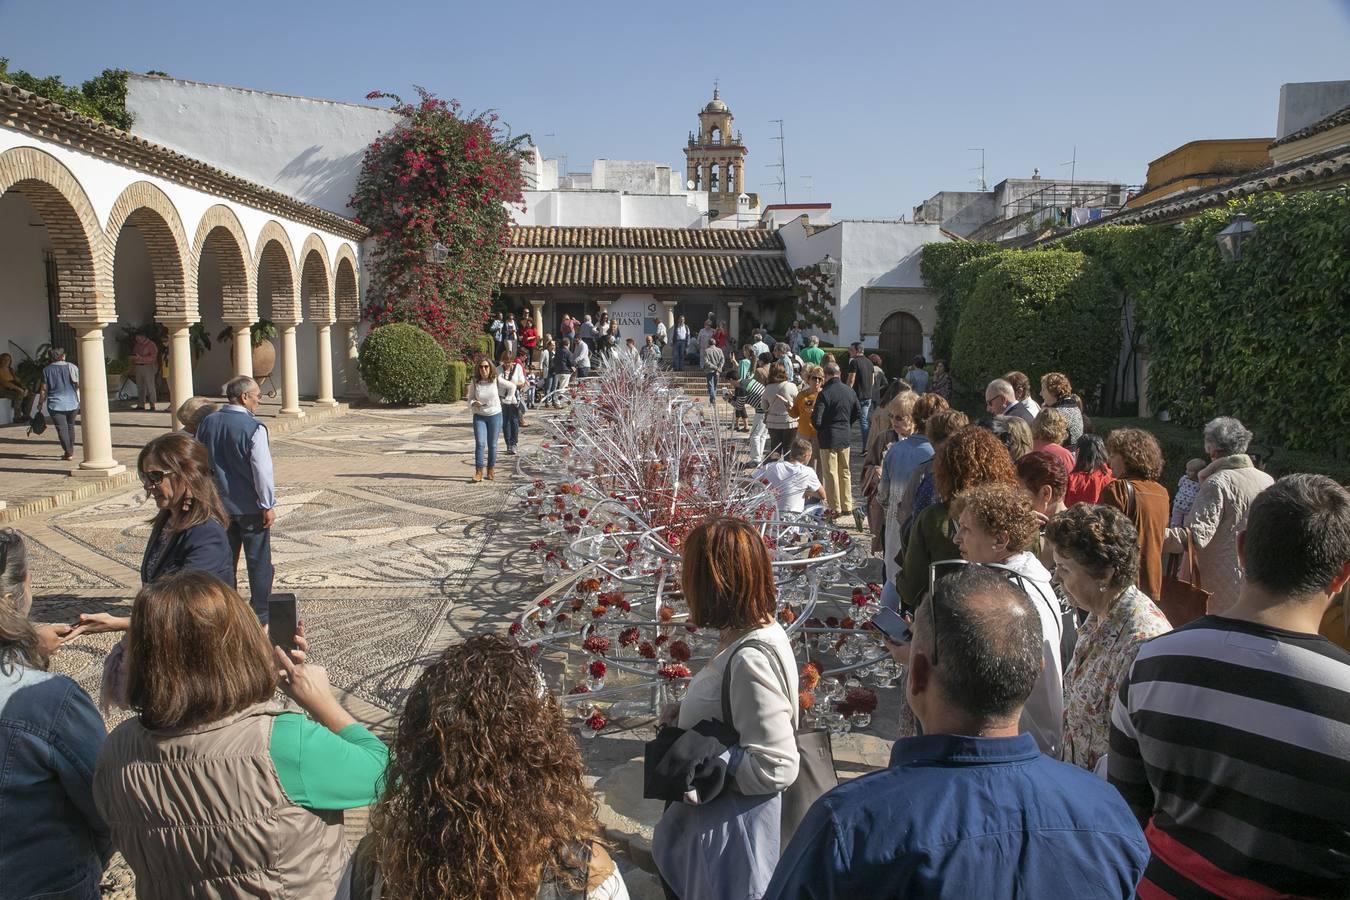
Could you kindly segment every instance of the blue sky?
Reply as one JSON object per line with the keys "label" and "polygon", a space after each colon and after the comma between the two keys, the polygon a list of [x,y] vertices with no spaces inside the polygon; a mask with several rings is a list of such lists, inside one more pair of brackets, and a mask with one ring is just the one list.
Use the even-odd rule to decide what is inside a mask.
{"label": "blue sky", "polygon": [[1078,177],[1142,182],[1148,161],[1191,139],[1274,135],[1280,83],[1350,78],[1350,0],[1133,0],[1127,3],[1055,2],[765,2],[665,4],[603,0],[574,4],[385,2],[246,0],[207,4],[196,0],[0,0],[0,52],[16,67],[77,82],[107,67],[163,70],[177,77],[363,103],[372,88],[410,94],[415,83],[474,108],[496,108],[515,130],[531,132],[547,155],[567,154],[570,169],[587,170],[593,157],[657,160],[683,166],[683,144],[717,77],[750,151],[746,184],[777,202],[775,119],[785,120],[789,200],[833,201],[837,216],[896,218],[939,189],[969,189],[984,146],[990,186],[1006,177],[1065,174],[1076,145]]}

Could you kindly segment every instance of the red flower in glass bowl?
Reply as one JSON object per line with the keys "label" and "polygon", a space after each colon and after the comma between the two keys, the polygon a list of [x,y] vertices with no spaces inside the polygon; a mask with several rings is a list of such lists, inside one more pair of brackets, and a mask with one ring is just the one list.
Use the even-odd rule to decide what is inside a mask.
{"label": "red flower in glass bowl", "polygon": [[604,715],[599,712],[594,712],[590,717],[585,720],[585,726],[594,732],[598,732],[604,728],[608,721]]}
{"label": "red flower in glass bowl", "polygon": [[821,668],[818,663],[812,661],[804,664],[800,670],[799,681],[801,688],[808,691],[815,689],[819,683],[822,672]]}
{"label": "red flower in glass bowl", "polygon": [[691,673],[688,667],[680,663],[673,663],[661,666],[658,670],[658,675],[666,680],[671,681],[690,677]]}
{"label": "red flower in glass bowl", "polygon": [[605,677],[607,670],[606,664],[600,660],[594,660],[588,666],[587,671],[591,678],[599,680]]}
{"label": "red flower in glass bowl", "polygon": [[638,628],[630,626],[622,630],[619,634],[619,642],[621,646],[631,646],[639,642],[640,638],[640,632]]}
{"label": "red flower in glass bowl", "polygon": [[682,640],[676,640],[670,643],[669,649],[669,653],[672,659],[681,662],[685,662],[689,660],[691,656],[691,652],[687,643]]}
{"label": "red flower in glass bowl", "polygon": [[639,656],[648,659],[656,659],[656,651],[654,645],[648,641],[642,641],[638,648]]}
{"label": "red flower in glass bowl", "polygon": [[837,704],[838,711],[844,715],[863,714],[869,715],[876,710],[878,702],[877,694],[873,690],[859,687],[850,689],[843,700]]}
{"label": "red flower in glass bowl", "polygon": [[599,656],[603,656],[610,648],[610,640],[602,635],[592,634],[585,638],[583,645],[583,649],[587,652]]}

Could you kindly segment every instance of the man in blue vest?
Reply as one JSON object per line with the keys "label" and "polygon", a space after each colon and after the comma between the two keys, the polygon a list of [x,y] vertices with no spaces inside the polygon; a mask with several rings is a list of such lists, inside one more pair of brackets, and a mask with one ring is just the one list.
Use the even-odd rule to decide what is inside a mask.
{"label": "man in blue vest", "polygon": [[244,553],[249,580],[251,605],[261,621],[267,623],[268,599],[272,589],[274,574],[270,551],[270,527],[275,520],[275,492],[272,461],[266,426],[254,415],[261,403],[261,390],[251,377],[237,376],[225,385],[227,404],[204,419],[197,428],[196,437],[208,450],[224,506],[230,518],[228,535],[236,567],[241,547]]}

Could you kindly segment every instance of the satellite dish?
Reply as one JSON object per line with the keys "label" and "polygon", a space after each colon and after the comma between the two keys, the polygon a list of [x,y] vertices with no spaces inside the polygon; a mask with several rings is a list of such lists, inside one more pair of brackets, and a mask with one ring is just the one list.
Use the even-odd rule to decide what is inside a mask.
{"label": "satellite dish", "polygon": [[691,179],[686,182],[687,190],[694,190],[695,186],[695,182]]}

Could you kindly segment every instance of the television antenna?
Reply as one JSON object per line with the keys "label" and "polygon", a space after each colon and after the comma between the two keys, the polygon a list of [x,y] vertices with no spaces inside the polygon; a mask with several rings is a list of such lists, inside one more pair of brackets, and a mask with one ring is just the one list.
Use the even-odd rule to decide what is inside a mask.
{"label": "television antenna", "polygon": [[813,176],[809,175],[803,175],[798,177],[804,182],[803,190],[805,191],[808,202],[813,194]]}
{"label": "television antenna", "polygon": [[1061,166],[1071,166],[1070,191],[1072,196],[1073,187],[1074,187],[1076,176],[1076,144],[1073,148],[1073,154],[1071,160],[1060,163]]}
{"label": "television antenna", "polygon": [[785,161],[785,150],[784,121],[780,119],[770,120],[770,124],[778,124],[779,135],[771,139],[779,142],[779,162],[769,167],[779,169],[779,180],[773,183],[782,188],[784,205],[788,203],[786,185],[787,187],[787,177]]}
{"label": "television antenna", "polygon": [[985,155],[985,148],[968,148],[968,151],[978,151],[981,155],[981,160],[979,166],[969,171],[979,171],[979,179],[975,182],[982,193],[988,191],[986,180]]}

